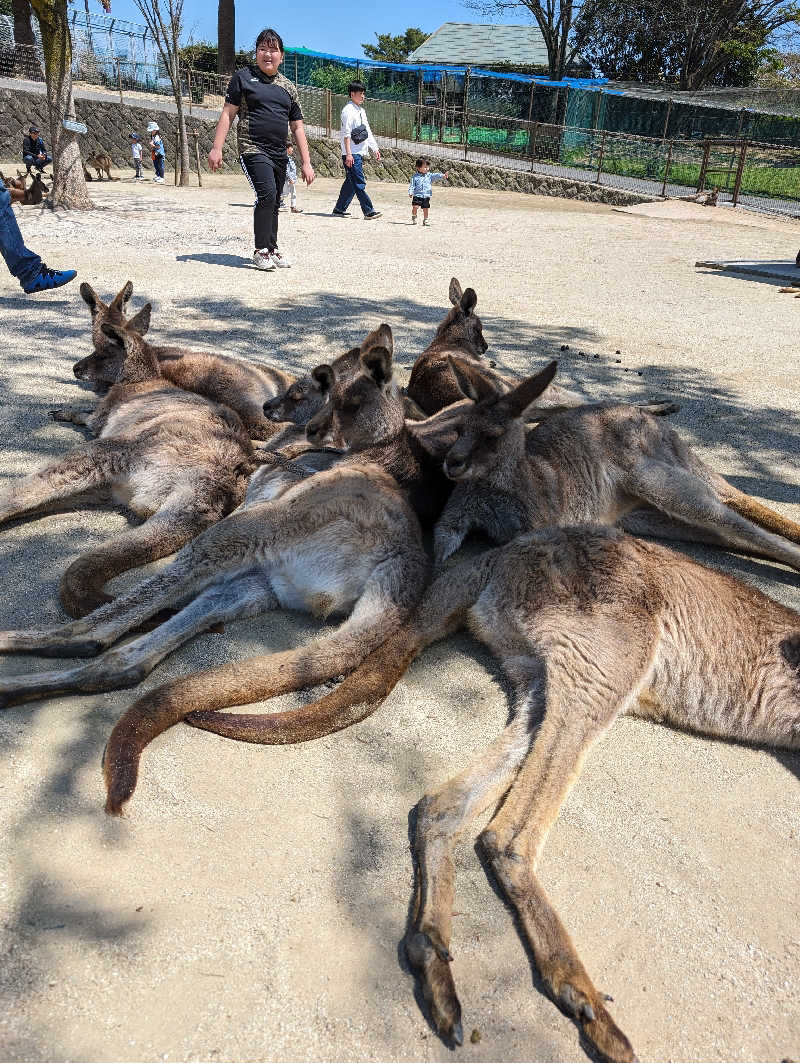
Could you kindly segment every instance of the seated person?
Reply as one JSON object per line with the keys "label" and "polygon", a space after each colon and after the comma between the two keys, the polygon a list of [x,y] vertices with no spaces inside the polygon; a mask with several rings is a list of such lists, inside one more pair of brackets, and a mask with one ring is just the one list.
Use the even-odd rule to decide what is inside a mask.
{"label": "seated person", "polygon": [[45,166],[52,162],[52,158],[47,152],[45,144],[39,133],[38,127],[33,123],[29,128],[28,135],[24,137],[22,153],[28,174],[33,166],[42,173]]}

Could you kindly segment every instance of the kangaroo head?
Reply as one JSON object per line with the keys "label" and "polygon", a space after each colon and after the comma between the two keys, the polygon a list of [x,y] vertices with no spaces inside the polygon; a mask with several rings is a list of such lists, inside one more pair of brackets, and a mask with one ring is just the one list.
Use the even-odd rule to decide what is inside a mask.
{"label": "kangaroo head", "polygon": [[143,338],[142,334],[134,329],[131,322],[121,325],[106,321],[100,326],[104,336],[110,344],[118,348],[121,367],[116,383],[126,385],[140,383],[161,377],[158,361],[151,347]]}
{"label": "kangaroo head", "polygon": [[480,358],[489,347],[484,338],[481,320],[474,311],[477,301],[477,296],[473,288],[467,288],[464,292],[455,276],[450,282],[449,297],[453,307],[438,327],[434,341],[452,348],[458,348],[475,358]]}
{"label": "kangaroo head", "polygon": [[125,309],[131,298],[133,289],[132,284],[129,280],[107,305],[87,282],[80,284],[80,294],[91,310],[93,353],[73,364],[73,372],[77,379],[92,383],[97,391],[103,392],[119,380],[124,356],[123,348],[118,342],[105,334],[102,327],[105,322],[120,326],[128,325],[142,336],[149,330],[152,307],[149,302],[135,315],[128,320],[125,315]]}
{"label": "kangaroo head", "polygon": [[355,451],[389,440],[403,431],[404,411],[401,395],[393,379],[393,339],[390,327],[383,323],[365,338],[359,350],[358,367],[353,374],[340,376],[331,365],[318,365],[313,374],[327,400],[325,407],[307,424],[306,434],[309,441],[316,442],[325,434],[329,433]]}
{"label": "kangaroo head", "polygon": [[[451,358],[451,364],[462,392],[472,403],[450,407],[450,419],[442,418],[442,426],[457,436],[443,456],[443,470],[450,480],[461,480],[494,477],[509,465],[516,466],[521,459],[524,450],[525,426],[521,418],[528,405],[549,386],[557,370],[557,362],[553,361],[536,375],[525,379],[511,391],[501,392],[494,380],[468,361]],[[441,448],[447,438],[447,432],[440,432],[437,442]],[[430,435],[428,442],[421,440],[431,450]]]}
{"label": "kangaroo head", "polygon": [[[325,405],[326,395],[320,383],[313,373],[308,373],[290,385],[283,394],[266,401],[263,406],[264,415],[270,420],[277,422],[289,422],[301,426],[306,425]],[[360,348],[353,349],[337,357],[332,366],[335,373],[341,377],[353,372],[359,365]]]}

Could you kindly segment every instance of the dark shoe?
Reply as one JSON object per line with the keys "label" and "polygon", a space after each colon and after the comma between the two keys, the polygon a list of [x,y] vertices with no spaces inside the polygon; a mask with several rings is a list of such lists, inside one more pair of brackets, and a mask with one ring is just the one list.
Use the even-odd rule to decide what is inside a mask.
{"label": "dark shoe", "polygon": [[373,220],[378,218],[382,216],[382,212],[374,210],[372,212],[364,215],[365,220]]}
{"label": "dark shoe", "polygon": [[351,215],[349,211],[338,211],[335,209],[331,212],[333,216],[340,217],[350,217]]}
{"label": "dark shoe", "polygon": [[27,286],[23,289],[26,294],[32,294],[60,287],[68,283],[74,279],[76,275],[76,270],[66,270],[62,271],[51,269],[42,264],[39,275]]}

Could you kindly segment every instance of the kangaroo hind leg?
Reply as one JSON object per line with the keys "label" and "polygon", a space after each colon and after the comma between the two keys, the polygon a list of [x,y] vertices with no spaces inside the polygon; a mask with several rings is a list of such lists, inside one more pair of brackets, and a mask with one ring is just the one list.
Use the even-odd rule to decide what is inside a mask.
{"label": "kangaroo hind leg", "polygon": [[125,465],[124,449],[110,441],[96,440],[72,450],[62,459],[5,487],[0,494],[0,523],[53,507],[83,493],[109,484]]}
{"label": "kangaroo hind leg", "polygon": [[451,971],[450,949],[455,873],[453,851],[456,841],[472,820],[501,798],[508,789],[529,748],[531,737],[528,711],[523,710],[479,758],[435,792],[426,795],[418,804],[415,842],[416,880],[413,915],[405,940],[406,954],[420,981],[423,995],[440,1036],[459,1045],[463,1042],[460,1005]]}
{"label": "kangaroo hind leg", "polygon": [[581,1024],[583,1033],[606,1063],[634,1063],[635,1056],[629,1041],[614,1022],[587,973],[565,929],[536,876],[535,869],[548,832],[578,774],[589,748],[619,714],[628,710],[647,680],[653,648],[643,627],[626,623],[616,630],[595,624],[583,634],[568,640],[571,645],[546,659],[546,696],[543,719],[531,751],[522,766],[503,805],[480,837],[501,887],[518,914],[521,929],[531,948],[541,977],[554,1000]]}
{"label": "kangaroo hind leg", "polygon": [[710,483],[691,471],[662,461],[645,461],[637,466],[627,488],[630,494],[685,523],[706,530],[728,548],[772,559],[800,571],[800,549],[784,537],[767,530],[736,512],[728,500],[719,497],[717,484],[730,486],[720,476]]}

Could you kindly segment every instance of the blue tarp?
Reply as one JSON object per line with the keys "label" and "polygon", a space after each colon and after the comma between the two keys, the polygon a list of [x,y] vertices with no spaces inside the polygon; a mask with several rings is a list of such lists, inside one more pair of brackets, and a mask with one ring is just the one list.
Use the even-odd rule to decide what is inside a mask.
{"label": "blue tarp", "polygon": [[287,46],[286,55],[296,53],[339,63],[344,65],[383,69],[404,72],[421,73],[426,81],[436,80],[443,74],[454,76],[464,76],[468,69],[471,76],[508,80],[526,83],[540,83],[547,87],[567,87],[586,90],[599,89],[609,82],[607,78],[565,78],[560,81],[550,81],[545,75],[529,75],[486,70],[482,68],[436,64],[423,64],[393,63],[363,58],[344,57],[303,48],[298,50]]}

